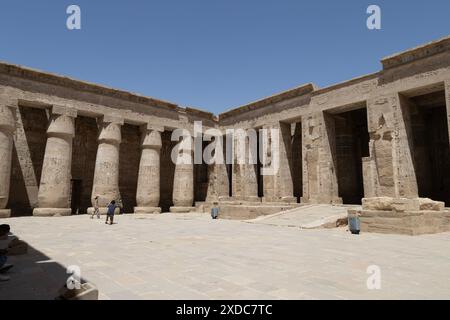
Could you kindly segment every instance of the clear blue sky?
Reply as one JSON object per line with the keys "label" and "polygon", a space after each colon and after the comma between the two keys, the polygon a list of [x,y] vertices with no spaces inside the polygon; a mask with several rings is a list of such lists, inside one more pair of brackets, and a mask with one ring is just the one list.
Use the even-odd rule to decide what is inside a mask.
{"label": "clear blue sky", "polygon": [[[311,81],[321,87],[379,70],[382,57],[450,34],[450,0],[409,1],[405,0],[374,1],[356,0],[273,1],[255,0],[131,0],[127,1],[85,0],[22,0],[4,1],[0,5],[0,59],[5,61],[122,89],[217,113]],[[378,4],[382,9],[382,31],[369,31],[366,27],[366,10],[369,4]],[[71,4],[80,5],[82,12],[82,31],[69,31],[66,27],[66,7]]]}

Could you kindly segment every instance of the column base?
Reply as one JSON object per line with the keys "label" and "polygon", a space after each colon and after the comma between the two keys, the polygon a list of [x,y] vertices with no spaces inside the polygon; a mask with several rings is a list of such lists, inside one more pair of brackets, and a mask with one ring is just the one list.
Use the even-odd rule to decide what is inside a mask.
{"label": "column base", "polygon": [[195,212],[196,210],[196,208],[194,207],[177,207],[173,206],[175,207],[170,207],[170,212],[173,213],[186,213]]}
{"label": "column base", "polygon": [[297,204],[297,198],[295,197],[263,197],[262,200],[263,204],[264,202],[269,203],[278,203],[293,204]]}
{"label": "column base", "polygon": [[33,216],[48,217],[66,216],[70,216],[72,213],[72,209],[68,208],[35,208],[33,211]]}
{"label": "column base", "polygon": [[[106,207],[99,207],[99,211],[100,215],[105,215],[107,214],[108,208]],[[88,215],[92,215],[94,213],[95,209],[93,207],[89,207],[87,210]],[[115,210],[115,214],[120,214],[120,208],[116,208]]]}
{"label": "column base", "polygon": [[135,207],[134,209],[134,213],[137,214],[161,214],[161,210],[162,211],[160,207]]}
{"label": "column base", "polygon": [[11,216],[11,210],[9,209],[1,209],[0,212],[0,218],[10,218]]}
{"label": "column base", "polygon": [[244,201],[251,202],[261,202],[261,198],[256,196],[246,196],[245,198],[244,196]]}

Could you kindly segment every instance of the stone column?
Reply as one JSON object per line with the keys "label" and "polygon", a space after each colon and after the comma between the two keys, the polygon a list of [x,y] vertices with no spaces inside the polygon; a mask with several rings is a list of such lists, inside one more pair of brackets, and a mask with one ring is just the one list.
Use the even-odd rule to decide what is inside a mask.
{"label": "stone column", "polygon": [[[99,124],[99,130],[98,147],[96,159],[92,194],[91,199],[93,205],[94,205],[95,197],[98,196],[99,209],[101,214],[106,214],[107,210],[107,205],[113,200],[117,201],[120,197],[119,184],[119,158],[120,144],[122,140],[121,131],[121,127],[124,123],[123,119],[118,117],[110,116],[105,115]],[[94,209],[93,207],[88,209],[88,213],[92,213]]]}
{"label": "stone column", "polygon": [[334,137],[334,125],[329,116],[321,112],[307,115],[302,123],[303,138],[302,139],[303,150],[302,154],[303,158],[303,190],[302,203],[320,203],[341,204],[342,200],[338,195],[338,189],[335,160],[334,158],[336,153],[333,141]]}
{"label": "stone column", "polygon": [[[410,143],[411,136],[409,118],[409,107],[407,101],[396,93],[378,97],[368,101],[367,109],[368,113],[368,128],[370,136],[370,157],[363,162],[365,197],[401,197],[414,198],[418,197],[418,189],[413,162],[413,158]],[[366,179],[372,179],[373,182],[369,181],[367,183]]]}
{"label": "stone column", "polygon": [[141,155],[137,188],[137,193],[136,198],[137,206],[134,210],[135,213],[146,213],[150,214],[157,213],[161,213],[161,208],[159,207],[160,197],[160,153],[162,145],[161,134],[164,130],[163,128],[155,128],[147,125],[142,128],[141,149],[142,147]]}
{"label": "stone column", "polygon": [[185,136],[183,139],[183,143],[178,144],[176,147],[178,151],[176,159],[175,168],[173,188],[173,205],[170,209],[170,212],[175,213],[185,213],[194,211],[194,172],[193,153],[194,149],[193,138]]}
{"label": "stone column", "polygon": [[263,185],[264,189],[264,195],[263,202],[273,202],[296,203],[297,199],[293,195],[292,158],[291,125],[286,123],[277,123],[264,126],[263,140],[268,140],[263,142],[260,147],[267,158],[266,164],[263,164],[262,172],[264,181]]}
{"label": "stone column", "polygon": [[229,183],[227,170],[226,163],[225,136],[216,136],[214,141],[209,144],[214,146],[216,151],[214,152],[222,152],[223,157],[220,160],[220,157],[216,158],[215,163],[208,166],[208,188],[207,193],[206,202],[210,203],[220,201],[224,201],[229,200]]}
{"label": "stone column", "polygon": [[11,213],[10,209],[5,209],[8,203],[10,186],[12,158],[13,142],[13,135],[15,128],[15,120],[11,109],[4,105],[0,105],[0,218],[5,218],[10,217]]}
{"label": "stone column", "polygon": [[48,136],[46,146],[39,188],[38,197],[38,207],[33,210],[33,216],[65,216],[71,214],[70,201],[71,168],[72,160],[72,141],[75,134],[75,118],[77,115],[77,110],[58,106],[53,106],[50,122],[47,132]]}

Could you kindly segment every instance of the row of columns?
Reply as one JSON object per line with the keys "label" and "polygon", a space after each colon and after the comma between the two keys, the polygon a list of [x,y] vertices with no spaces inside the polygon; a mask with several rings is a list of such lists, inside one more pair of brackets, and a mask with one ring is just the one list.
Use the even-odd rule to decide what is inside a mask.
{"label": "row of columns", "polygon": [[[384,196],[407,197],[417,197],[417,185],[411,152],[408,143],[408,104],[397,92],[367,101],[370,157],[363,159],[364,188],[366,197]],[[71,212],[69,208],[72,150],[72,142],[75,132],[76,111],[68,108],[53,106],[51,115],[38,197],[38,206],[34,211],[34,215],[67,215]],[[339,203],[334,147],[330,140],[334,134],[332,121],[325,112],[317,112],[302,118],[303,192],[302,203]],[[92,200],[98,195],[100,211],[105,213],[107,204],[113,199],[119,199],[119,154],[123,119],[108,116],[104,116],[100,124]],[[142,130],[141,153],[135,211],[141,213],[158,213],[160,194],[160,157],[162,128],[144,126]],[[264,126],[265,129],[278,129],[281,134],[278,141],[273,142],[269,134],[265,143],[278,143],[280,164],[276,175],[264,177],[264,202],[294,202],[293,192],[291,135],[289,125],[278,122]],[[14,108],[0,104],[0,216],[9,214],[6,206],[8,201],[14,131],[15,127]],[[240,150],[235,148],[233,155],[236,159],[232,171],[232,200],[259,202],[257,166],[253,164],[238,164],[236,160]],[[192,210],[194,195],[193,161],[189,164],[179,163],[175,168],[172,212],[184,212]],[[207,201],[229,200],[227,168],[225,164],[208,166],[209,184]],[[445,83],[447,109],[450,105],[450,80]],[[192,147],[188,150],[180,149],[178,157],[192,157]],[[247,138],[245,150],[249,150],[249,142]]]}
{"label": "row of columns", "polygon": [[[38,195],[37,207],[32,211],[34,216],[63,216],[72,214],[69,206],[71,194],[72,141],[75,135],[75,119],[78,113],[74,109],[57,106],[53,106],[47,131],[47,138]],[[101,214],[106,213],[107,207],[111,200],[116,200],[120,198],[119,182],[119,163],[120,145],[122,141],[121,128],[124,123],[122,118],[105,115],[99,122],[98,148],[96,158],[92,194],[91,198],[93,206],[87,211],[92,212],[97,203]],[[135,213],[160,213],[160,153],[162,145],[161,134],[165,129],[148,126],[142,126],[141,145],[141,154],[136,199],[137,206]],[[0,217],[10,216],[10,210],[5,209],[8,202],[12,160],[13,138],[15,129],[14,108],[0,105]],[[173,198],[174,206],[171,211],[178,212],[191,211],[194,203],[194,196],[193,165],[179,164],[175,169]],[[193,156],[188,151],[187,156]],[[183,149],[180,153],[187,153]]]}

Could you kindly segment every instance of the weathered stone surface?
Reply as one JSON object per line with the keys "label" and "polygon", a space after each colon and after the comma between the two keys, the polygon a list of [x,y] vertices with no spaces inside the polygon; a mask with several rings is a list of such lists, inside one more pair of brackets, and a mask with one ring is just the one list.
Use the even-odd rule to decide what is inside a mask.
{"label": "weathered stone surface", "polygon": [[135,207],[135,213],[160,213],[161,209],[159,208],[160,196],[160,151],[162,146],[161,135],[159,131],[143,127],[141,149],[142,147],[137,188],[137,207]]}
{"label": "weathered stone surface", "polygon": [[384,233],[393,234],[418,235],[425,234],[431,234],[450,231],[450,211],[416,211],[406,212],[399,214],[393,211],[367,211],[363,210],[360,215],[361,227],[362,232]]}
{"label": "weathered stone surface", "polygon": [[434,201],[428,198],[420,198],[419,200],[420,210],[429,211],[440,211],[444,210],[445,206],[445,203],[443,202],[438,201]]}

